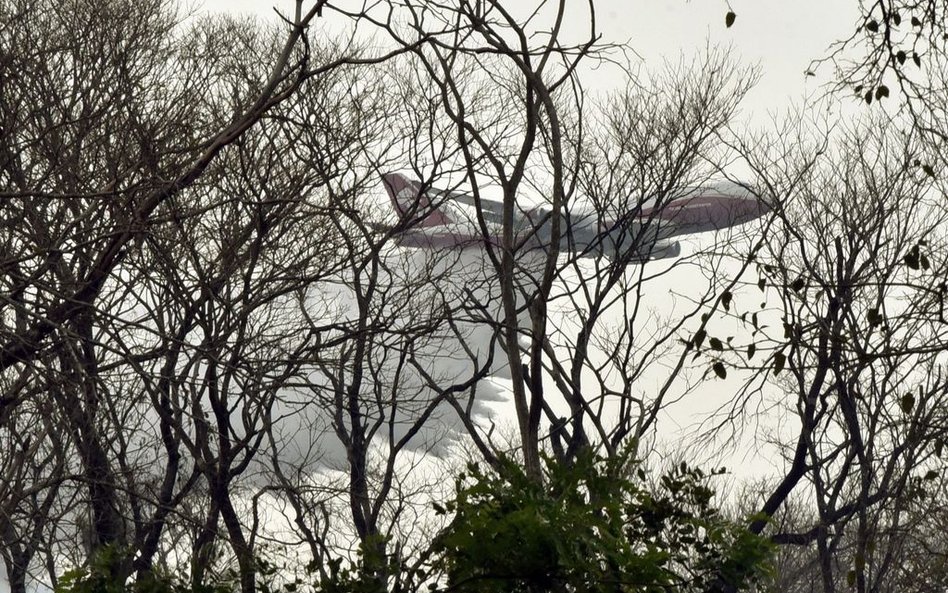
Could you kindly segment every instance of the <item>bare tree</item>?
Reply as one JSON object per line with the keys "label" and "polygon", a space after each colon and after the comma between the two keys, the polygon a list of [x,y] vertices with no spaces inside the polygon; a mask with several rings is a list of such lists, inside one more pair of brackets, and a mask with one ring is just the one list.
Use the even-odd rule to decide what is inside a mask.
{"label": "bare tree", "polygon": [[854,586],[859,591],[878,590],[897,566],[902,553],[898,537],[920,486],[937,474],[937,454],[945,437],[944,402],[946,384],[942,368],[945,337],[943,298],[945,208],[938,199],[937,183],[921,164],[929,161],[929,149],[919,135],[894,133],[883,121],[872,120],[826,133],[805,125],[756,153],[748,147],[755,169],[781,203],[779,223],[772,227],[756,260],[759,275],[756,290],[765,300],[760,310],[738,307],[729,313],[750,331],[747,345],[733,348],[734,364],[759,370],[727,408],[728,418],[743,421],[759,409],[792,410],[794,427],[781,429],[777,441],[786,468],[762,497],[760,511],[770,518],[794,498],[816,505],[808,526],[797,523],[787,532],[761,518],[750,523],[751,531],[767,530],[777,543],[817,546],[822,591]]}
{"label": "bare tree", "polygon": [[[338,115],[357,96],[331,92],[327,73],[354,59],[335,50],[315,48],[307,30],[322,4],[298,5],[284,42],[262,34],[248,21],[205,20],[185,26],[166,2],[51,5],[21,1],[2,9],[4,56],[3,258],[4,389],[0,411],[4,438],[16,447],[6,470],[3,530],[8,571],[21,587],[34,550],[47,549],[49,579],[57,582],[56,548],[74,549],[78,540],[86,539],[88,556],[109,548],[116,554],[115,577],[149,574],[164,545],[163,534],[169,520],[192,520],[178,515],[182,501],[203,482],[211,502],[195,554],[194,581],[203,583],[205,540],[218,540],[217,523],[222,520],[239,566],[244,590],[254,589],[254,547],[234,506],[233,478],[246,472],[263,440],[263,420],[282,383],[296,371],[313,335],[280,315],[299,306],[296,293],[331,268],[339,240],[330,232],[322,236],[308,228],[321,207],[312,192],[338,172],[335,161],[367,128]],[[293,146],[302,135],[323,133],[331,142],[311,142],[306,154]],[[46,428],[34,440],[21,424],[39,414]],[[302,110],[285,104],[306,91],[319,99]],[[64,536],[49,526],[68,517],[79,531]],[[61,506],[78,495],[66,478],[82,485],[81,505]],[[288,149],[297,159],[282,162]]]}
{"label": "bare tree", "polygon": [[[651,326],[643,286],[663,273],[640,267],[637,276],[628,274],[629,263],[638,263],[657,232],[658,222],[641,215],[647,202],[660,205],[705,180],[716,171],[715,145],[753,75],[733,70],[726,55],[711,57],[692,72],[677,72],[654,82],[666,94],[631,88],[602,107],[586,97],[577,71],[583,62],[610,59],[613,46],[599,42],[595,26],[595,5],[583,5],[592,26],[577,40],[562,39],[566,5],[539,3],[534,11],[509,8],[498,2],[461,3],[456,6],[402,7],[394,2],[354,16],[382,28],[403,46],[428,36],[413,56],[438,94],[437,107],[454,128],[453,142],[462,150],[459,161],[483,231],[491,213],[481,206],[482,197],[492,187],[503,196],[502,241],[484,246],[484,263],[496,286],[485,296],[472,295],[467,308],[486,312],[481,321],[496,329],[511,379],[520,439],[518,450],[530,475],[541,480],[540,451],[549,446],[567,463],[590,445],[613,453],[648,431],[683,365],[674,366],[657,398],[635,393],[634,382],[669,345],[683,363],[687,354],[677,341],[681,325],[728,283],[716,278],[696,300],[700,304],[665,328]],[[622,245],[596,246],[601,255],[560,251],[585,206],[600,226],[616,223],[628,230]],[[517,228],[532,193],[546,217],[532,231]],[[645,344],[635,338],[642,330],[653,332]],[[491,446],[474,435],[481,451],[491,452]],[[609,322],[614,314],[624,319],[618,326]],[[551,316],[552,307],[569,313]],[[610,415],[619,407],[618,422]],[[601,254],[615,250],[611,260]]]}
{"label": "bare tree", "polygon": [[[858,101],[868,104],[883,101],[895,101],[899,111],[908,117],[904,120],[919,132],[944,140],[946,55],[944,46],[947,6],[942,0],[926,0],[922,2],[907,2],[900,0],[875,0],[858,3],[857,19],[850,32],[841,33],[839,39],[831,46],[828,55],[812,62],[807,74],[815,76],[824,65],[833,67],[829,88],[834,92],[846,94],[853,93]],[[931,154],[932,160],[923,164],[930,168],[944,165],[938,154]]]}

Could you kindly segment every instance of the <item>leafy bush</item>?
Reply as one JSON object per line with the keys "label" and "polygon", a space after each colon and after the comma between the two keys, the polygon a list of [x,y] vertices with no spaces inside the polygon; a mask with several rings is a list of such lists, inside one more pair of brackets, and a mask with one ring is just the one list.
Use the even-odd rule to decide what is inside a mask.
{"label": "leafy bush", "polygon": [[714,584],[746,587],[766,572],[770,542],[723,518],[712,505],[713,492],[707,485],[708,475],[683,463],[659,478],[657,487],[648,489],[645,470],[623,458],[608,460],[589,457],[567,467],[547,461],[547,478],[543,484],[528,479],[520,467],[508,462],[498,474],[484,472],[473,463],[457,480],[457,498],[446,507],[435,506],[438,513],[454,513],[454,519],[435,542],[435,551],[446,577],[445,590],[472,593],[558,591],[703,591]]}
{"label": "leafy bush", "polygon": [[[726,588],[746,588],[767,574],[772,544],[722,516],[713,505],[714,494],[707,473],[683,463],[660,476],[655,484],[650,484],[644,468],[624,458],[606,459],[588,456],[569,466],[546,460],[546,478],[542,483],[529,479],[517,463],[505,461],[500,472],[486,472],[474,463],[456,479],[456,497],[445,505],[434,504],[435,513],[454,516],[448,526],[434,539],[426,555],[430,560],[429,569],[409,568],[375,552],[385,546],[363,546],[355,564],[344,564],[341,558],[333,559],[312,590],[329,593],[383,593],[388,590],[423,589],[464,593],[619,592],[653,593],[705,591]],[[56,593],[221,593],[239,588],[236,583],[207,587],[197,592],[179,579],[154,575],[145,582],[126,583],[114,568],[121,555],[106,547],[88,567],[68,572],[60,581]],[[276,588],[257,583],[263,593],[307,590],[300,579]],[[273,577],[279,570],[270,563],[258,565],[258,576]]]}

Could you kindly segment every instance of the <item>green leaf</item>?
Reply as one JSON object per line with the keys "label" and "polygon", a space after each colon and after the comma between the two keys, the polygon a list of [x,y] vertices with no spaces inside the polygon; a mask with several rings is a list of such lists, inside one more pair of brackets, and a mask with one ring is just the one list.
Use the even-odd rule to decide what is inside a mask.
{"label": "green leaf", "polygon": [[915,16],[912,16],[911,21],[910,21],[912,26],[915,27],[921,27],[922,25],[922,21]]}
{"label": "green leaf", "polygon": [[786,356],[782,353],[777,352],[774,356],[774,373],[778,374],[785,368],[786,360]]}
{"label": "green leaf", "polygon": [[756,346],[753,342],[747,346],[747,359],[749,360],[753,358],[756,352]]}
{"label": "green leaf", "polygon": [[935,174],[933,168],[928,164],[922,164],[921,168],[927,175],[934,178]]}
{"label": "green leaf", "polygon": [[867,22],[865,26],[867,30],[873,33],[874,33],[878,32],[879,28],[879,26],[878,22],[874,20],[869,20],[871,21]]}
{"label": "green leaf", "polygon": [[715,374],[721,379],[726,379],[727,373],[725,366],[722,362],[718,361],[713,364],[712,368]]}
{"label": "green leaf", "polygon": [[929,470],[925,475],[923,479],[927,481],[929,481],[933,480],[937,478],[939,474],[936,470]]}
{"label": "green leaf", "polygon": [[875,92],[875,97],[877,100],[889,96],[889,91],[888,87],[884,85],[880,85]]}
{"label": "green leaf", "polygon": [[873,98],[873,94],[872,90],[870,90],[866,92],[865,96],[865,100],[867,104],[871,104]]}
{"label": "green leaf", "polygon": [[724,306],[725,311],[729,311],[733,296],[731,292],[726,290],[722,293],[721,297],[721,301],[723,308]]}
{"label": "green leaf", "polygon": [[801,276],[796,279],[793,282],[790,286],[794,292],[798,293],[804,288],[806,283],[804,278],[805,277]]}
{"label": "green leaf", "polygon": [[896,54],[896,59],[899,63],[900,65],[904,64],[907,58],[907,53],[903,50],[899,50]]}
{"label": "green leaf", "polygon": [[898,12],[893,11],[891,14],[891,19],[893,23],[895,26],[899,26],[901,23],[901,17],[898,13]]}
{"label": "green leaf", "polygon": [[725,24],[727,28],[730,28],[734,23],[736,19],[736,14],[732,11],[728,11],[725,17]]}
{"label": "green leaf", "polygon": [[915,63],[916,67],[920,67],[921,65],[921,60],[919,54],[915,52],[913,52],[913,54],[912,58],[914,63]]}
{"label": "green leaf", "polygon": [[723,344],[720,339],[712,337],[709,341],[709,345],[713,350],[720,351],[724,350]]}
{"label": "green leaf", "polygon": [[766,279],[762,277],[757,282],[758,287],[762,292],[765,290],[766,284]]}

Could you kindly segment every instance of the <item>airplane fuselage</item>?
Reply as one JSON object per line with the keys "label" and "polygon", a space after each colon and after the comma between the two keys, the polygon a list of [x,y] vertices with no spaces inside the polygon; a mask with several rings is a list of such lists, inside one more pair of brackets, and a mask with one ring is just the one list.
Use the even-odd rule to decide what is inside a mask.
{"label": "airplane fuselage", "polygon": [[[741,224],[764,214],[771,209],[745,187],[729,183],[680,190],[676,196],[645,200],[620,220],[608,220],[593,212],[566,213],[559,216],[557,251],[581,257],[605,257],[632,263],[679,256],[680,244],[671,238],[680,235],[719,230]],[[397,243],[404,247],[451,249],[502,247],[502,203],[495,201],[480,199],[458,192],[448,192],[427,188],[398,174],[383,175],[383,182],[405,227],[396,237]],[[513,218],[513,248],[517,250],[548,250],[553,243],[554,227],[551,211],[541,208],[517,210]]]}

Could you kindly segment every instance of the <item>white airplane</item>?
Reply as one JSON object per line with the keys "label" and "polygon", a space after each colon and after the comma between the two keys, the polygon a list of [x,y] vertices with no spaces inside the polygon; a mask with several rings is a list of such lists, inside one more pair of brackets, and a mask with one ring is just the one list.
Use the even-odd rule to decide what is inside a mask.
{"label": "white airplane", "polygon": [[[646,200],[624,220],[605,220],[595,212],[567,213],[561,218],[559,249],[583,257],[628,258],[629,263],[643,263],[650,260],[678,257],[681,245],[671,237],[722,229],[742,224],[765,214],[772,209],[744,187],[729,181],[687,189],[658,205],[654,199]],[[434,189],[398,173],[382,174],[383,184],[400,218],[399,227],[379,227],[385,230],[400,228],[394,239],[402,247],[442,249],[462,249],[501,245],[503,203],[481,197],[479,208],[484,227],[478,222],[478,209],[473,196],[460,192]],[[550,245],[552,216],[549,208],[540,207],[526,210],[515,208],[513,224],[516,243],[520,249],[544,249]]]}

